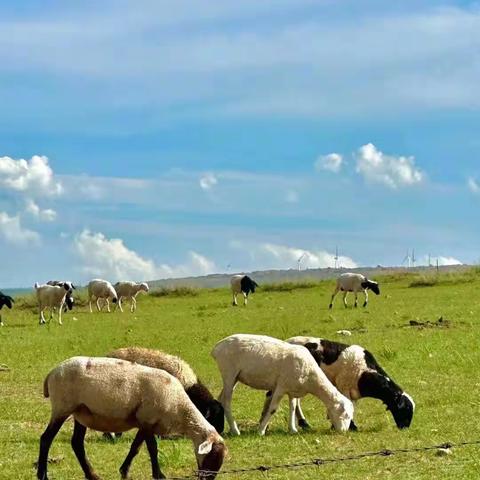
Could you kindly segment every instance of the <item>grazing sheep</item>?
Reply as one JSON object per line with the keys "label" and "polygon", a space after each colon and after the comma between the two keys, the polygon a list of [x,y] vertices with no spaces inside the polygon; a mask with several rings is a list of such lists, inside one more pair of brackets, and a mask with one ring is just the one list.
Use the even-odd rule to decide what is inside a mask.
{"label": "grazing sheep", "polygon": [[44,324],[46,323],[43,312],[46,308],[50,308],[51,312],[50,319],[53,319],[54,310],[58,307],[58,314],[59,324],[62,325],[62,311],[68,294],[73,288],[71,282],[64,282],[62,286],[58,285],[46,285],[48,284],[41,285],[35,282],[34,288],[35,288],[39,305],[39,323]]}
{"label": "grazing sheep", "polygon": [[[74,305],[73,290],[76,289],[76,288],[72,282],[50,280],[45,284],[53,286],[59,286],[63,287],[65,284],[69,284],[71,287],[67,293],[64,306],[64,312],[65,314],[68,310],[72,310],[72,309]],[[55,311],[55,306],[54,309]]]}
{"label": "grazing sheep", "polygon": [[96,298],[96,303],[98,311],[102,310],[101,309],[99,302],[101,298],[106,300],[107,310],[110,313],[109,299],[111,299],[114,304],[118,301],[117,294],[114,288],[111,283],[105,280],[99,279],[94,279],[89,282],[88,287],[88,292],[89,304],[90,312],[93,313],[92,306],[92,300]]}
{"label": "grazing sheep", "polygon": [[210,424],[211,423],[220,434],[224,431],[224,410],[220,402],[214,399],[207,387],[201,383],[189,364],[177,356],[171,355],[161,351],[137,347],[131,347],[129,348],[121,348],[109,353],[108,357],[118,358],[154,368],[162,369],[174,376],[180,381],[190,399]]}
{"label": "grazing sheep", "polygon": [[[0,311],[5,304],[10,310],[13,306],[14,300],[11,296],[6,295],[1,292],[0,293]],[[3,319],[2,321],[1,313],[0,315],[0,326],[4,326]]]}
{"label": "grazing sheep", "polygon": [[255,293],[255,288],[258,287],[258,284],[248,276],[241,274],[236,275],[232,276],[230,281],[233,298],[232,306],[237,306],[237,294],[243,293],[244,299],[244,305],[247,305],[247,297],[250,292]]}
{"label": "grazing sheep", "polygon": [[179,381],[167,372],[113,358],[73,357],[61,363],[48,374],[44,382],[44,396],[51,399],[51,416],[49,424],[41,437],[37,473],[37,479],[47,480],[47,464],[48,454],[52,441],[67,418],[72,415],[74,419],[74,429],[71,444],[86,478],[90,480],[98,480],[85,454],[84,439],[87,428],[105,432],[139,428],[130,450],[120,469],[121,478],[127,478],[130,465],[144,440],[149,451],[153,479],[165,478],[159,468],[155,435],[165,435],[178,434],[187,436],[192,439],[199,469],[207,472],[201,473],[200,478],[213,479],[222,465],[226,450],[223,439],[201,414],[188,397]]}
{"label": "grazing sheep", "polygon": [[380,291],[378,283],[374,281],[369,280],[363,275],[355,273],[344,273],[338,277],[335,290],[332,295],[329,307],[331,310],[335,298],[339,291],[343,291],[343,301],[346,308],[347,306],[346,299],[348,292],[355,292],[355,301],[354,306],[358,307],[358,293],[363,292],[365,296],[363,307],[366,307],[368,303],[368,294],[367,290],[371,289],[375,294],[379,295]]}
{"label": "grazing sheep", "polygon": [[137,294],[141,291],[148,292],[149,288],[148,284],[144,282],[142,283],[138,283],[128,281],[124,281],[118,282],[114,285],[118,300],[118,306],[123,314],[122,299],[125,298],[130,301],[131,305],[130,309],[132,313],[136,310],[136,298]]}
{"label": "grazing sheep", "polygon": [[348,430],[353,414],[353,404],[339,392],[328,379],[305,348],[287,343],[271,337],[258,335],[238,334],[227,337],[217,343],[212,351],[212,355],[216,360],[223,379],[223,388],[220,397],[231,432],[239,436],[240,432],[231,412],[231,400],[233,391],[238,381],[256,389],[273,391],[273,395],[268,400],[263,410],[259,427],[259,435],[264,435],[271,416],[275,413],[283,396],[287,394],[290,400],[289,430],[292,434],[297,432],[295,422],[296,400],[309,393],[315,395],[326,405],[329,417],[337,430],[342,431]]}
{"label": "grazing sheep", "polygon": [[[380,366],[370,352],[357,345],[350,345],[314,337],[296,336],[285,341],[289,343],[305,346],[331,382],[335,385],[342,394],[353,401],[366,397],[371,397],[381,400],[391,412],[398,428],[402,429],[410,426],[413,416],[415,405],[413,399],[396,384]],[[301,409],[300,400],[298,400],[296,413],[301,428],[309,428]],[[353,419],[349,429],[356,430]]]}

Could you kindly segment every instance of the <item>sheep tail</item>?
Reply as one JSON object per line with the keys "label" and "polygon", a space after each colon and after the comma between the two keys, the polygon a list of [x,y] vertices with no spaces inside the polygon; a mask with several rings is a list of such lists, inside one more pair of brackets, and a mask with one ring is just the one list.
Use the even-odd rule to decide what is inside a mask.
{"label": "sheep tail", "polygon": [[45,379],[43,385],[43,394],[45,398],[49,398],[48,382],[50,374],[50,372]]}

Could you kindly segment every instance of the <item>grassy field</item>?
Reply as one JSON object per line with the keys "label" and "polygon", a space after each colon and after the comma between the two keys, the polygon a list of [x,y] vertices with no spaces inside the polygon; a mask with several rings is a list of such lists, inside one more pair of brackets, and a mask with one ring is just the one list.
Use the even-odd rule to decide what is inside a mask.
{"label": "grassy field", "polygon": [[[209,352],[217,341],[232,333],[257,333],[283,338],[295,335],[308,334],[360,344],[372,351],[386,371],[416,400],[417,408],[412,427],[405,431],[397,430],[391,416],[378,401],[366,399],[357,404],[356,415],[359,432],[343,434],[331,432],[323,405],[313,398],[306,398],[302,406],[314,430],[294,436],[287,434],[288,402],[284,399],[264,439],[255,434],[264,394],[239,385],[233,397],[233,411],[243,435],[237,438],[224,435],[230,452],[223,466],[225,470],[260,465],[282,463],[321,457],[328,458],[387,448],[395,449],[480,439],[480,348],[480,273],[443,277],[438,280],[401,277],[380,278],[382,296],[371,295],[368,309],[344,309],[339,296],[333,312],[327,308],[334,282],[323,282],[301,288],[261,289],[253,296],[247,308],[231,308],[228,289],[198,291],[191,295],[141,296],[136,313],[88,313],[84,305],[65,315],[63,327],[54,322],[41,327],[30,301],[18,301],[13,311],[2,311],[6,326],[0,329],[0,363],[8,365],[9,371],[0,371],[0,479],[34,479],[39,438],[49,419],[49,402],[42,398],[42,382],[49,370],[63,359],[76,355],[100,356],[117,347],[135,345],[157,348],[180,355],[187,360],[216,395],[221,389],[220,378]],[[454,448],[452,456],[438,456],[435,451],[288,470],[231,475],[219,478],[318,479],[472,479],[480,477],[480,447]],[[128,433],[115,445],[107,442],[96,432],[88,432],[86,444],[87,452],[98,473],[105,479],[119,479],[118,469],[128,450],[133,432]],[[50,454],[57,462],[49,467],[52,479],[82,479],[81,470],[70,447],[71,422],[67,422],[54,441]],[[186,440],[166,440],[159,443],[162,468],[167,476],[191,474],[195,464],[191,443]],[[143,449],[131,468],[131,479],[151,478],[147,450]],[[339,337],[335,332],[341,329],[352,330],[352,337]],[[410,326],[411,321],[432,323],[426,327]],[[433,326],[441,316],[444,322]]]}

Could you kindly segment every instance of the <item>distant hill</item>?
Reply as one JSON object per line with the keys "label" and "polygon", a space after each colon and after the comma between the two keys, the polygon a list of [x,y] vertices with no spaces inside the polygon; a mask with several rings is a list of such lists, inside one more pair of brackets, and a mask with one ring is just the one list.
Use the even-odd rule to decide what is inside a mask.
{"label": "distant hill", "polygon": [[[386,267],[379,266],[375,267],[370,267],[351,269],[337,269],[329,268],[298,270],[294,269],[284,270],[271,270],[247,272],[241,272],[247,274],[260,284],[271,283],[279,283],[288,281],[323,280],[333,279],[342,273],[349,271],[361,273],[369,277],[374,277],[402,272],[417,273],[427,273],[436,271],[436,267],[416,267],[412,268],[396,267]],[[151,288],[170,288],[184,286],[199,288],[216,288],[228,286],[231,278],[236,272],[221,274],[214,274],[198,277],[191,277],[156,280],[148,282]],[[467,270],[472,266],[466,265],[439,266],[439,271],[443,273],[448,272],[459,272]]]}

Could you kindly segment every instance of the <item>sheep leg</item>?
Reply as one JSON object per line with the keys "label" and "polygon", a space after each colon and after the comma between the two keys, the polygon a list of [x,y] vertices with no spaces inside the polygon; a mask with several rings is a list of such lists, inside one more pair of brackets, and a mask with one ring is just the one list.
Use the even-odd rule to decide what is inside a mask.
{"label": "sheep leg", "polygon": [[120,468],[121,479],[125,479],[128,478],[128,472],[132,461],[138,453],[143,442],[146,438],[145,432],[141,429],[139,429],[134,439],[129,452],[123,463]]}
{"label": "sheep leg", "polygon": [[368,303],[368,294],[367,290],[364,290],[365,300],[363,306],[364,307],[366,307]]}
{"label": "sheep leg", "polygon": [[334,300],[339,291],[339,288],[337,287],[332,295],[331,300],[329,307],[329,309],[332,309],[333,307]]}
{"label": "sheep leg", "polygon": [[219,400],[224,408],[225,416],[229,425],[230,431],[235,435],[240,435],[240,432],[236,423],[233,417],[231,409],[231,403],[233,391],[237,382],[236,375],[232,381],[223,379],[224,386],[220,395]]}
{"label": "sheep leg", "polygon": [[289,405],[290,409],[289,414],[289,429],[290,433],[298,433],[298,429],[296,427],[296,411],[297,399],[289,394]]}
{"label": "sheep leg", "polygon": [[93,313],[92,304],[92,297],[89,297],[89,303],[90,313]]}
{"label": "sheep leg", "polygon": [[99,311],[101,311],[101,308],[99,302],[100,300],[101,299],[97,297],[96,304],[98,312]]}
{"label": "sheep leg", "polygon": [[123,310],[121,302],[122,298],[123,297],[119,297],[118,300],[117,304],[118,306],[118,307],[123,314]]}
{"label": "sheep leg", "polygon": [[157,444],[154,434],[150,435],[147,435],[145,439],[151,462],[152,470],[152,477],[154,480],[166,478],[161,471],[159,466],[158,459],[158,453]]}
{"label": "sheep leg", "polygon": [[131,302],[131,313],[135,312],[137,306],[135,297],[132,297]]}
{"label": "sheep leg", "polygon": [[357,308],[358,306],[358,292],[355,292],[355,298],[354,307]]}
{"label": "sheep leg", "polygon": [[248,302],[248,294],[247,294],[244,292],[242,292],[244,297],[244,306],[246,306]]}
{"label": "sheep leg", "polygon": [[259,428],[259,434],[263,436],[264,435],[271,417],[276,411],[281,400],[283,396],[283,392],[278,389],[276,389],[273,393],[270,400],[270,404],[267,410],[263,416],[260,423]]}
{"label": "sheep leg", "polygon": [[237,306],[238,305],[237,302],[237,298],[236,293],[233,293],[233,300],[232,304],[233,306]]}
{"label": "sheep leg", "polygon": [[47,470],[48,456],[49,450],[52,443],[56,435],[63,424],[67,419],[69,415],[62,417],[55,420],[51,420],[45,431],[43,433],[40,438],[40,447],[38,460],[37,465],[37,478],[40,480],[48,480]]}
{"label": "sheep leg", "polygon": [[39,322],[40,325],[46,323],[43,313],[43,308],[41,307],[40,306]]}
{"label": "sheep leg", "polygon": [[58,315],[59,325],[62,325],[62,317],[63,303],[59,308],[59,309]]}
{"label": "sheep leg", "polygon": [[306,420],[303,411],[301,407],[301,402],[299,398],[298,397],[296,404],[296,415],[298,423],[298,424],[302,429],[306,430],[310,429],[310,426]]}
{"label": "sheep leg", "polygon": [[86,431],[86,427],[81,424],[76,420],[74,422],[74,430],[71,441],[71,445],[74,452],[78,460],[87,480],[100,480],[93,470],[91,465],[88,460],[86,456],[84,442]]}
{"label": "sheep leg", "polygon": [[346,299],[347,297],[348,292],[346,290],[343,294],[343,302],[346,309],[348,307]]}
{"label": "sheep leg", "polygon": [[108,298],[104,299],[106,300],[107,310],[108,313],[111,313],[110,306]]}

